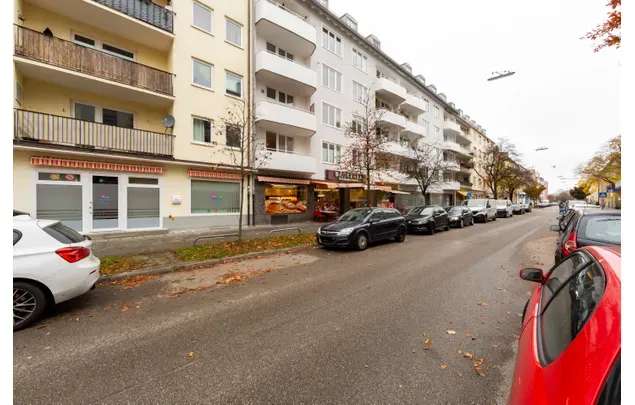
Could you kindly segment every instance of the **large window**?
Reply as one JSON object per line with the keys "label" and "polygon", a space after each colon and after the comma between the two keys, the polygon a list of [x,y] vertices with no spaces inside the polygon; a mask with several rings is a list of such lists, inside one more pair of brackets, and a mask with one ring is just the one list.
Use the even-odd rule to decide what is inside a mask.
{"label": "large window", "polygon": [[328,66],[323,64],[322,67],[322,84],[326,87],[334,91],[338,92],[342,92],[342,74],[334,69]]}
{"label": "large window", "polygon": [[205,214],[214,213],[231,214],[239,212],[240,198],[240,187],[239,183],[220,182],[197,180],[191,180],[191,214]]}
{"label": "large window", "polygon": [[211,33],[212,29],[212,18],[213,14],[212,10],[208,7],[194,0],[193,5],[193,26],[194,26],[204,31]]}
{"label": "large window", "polygon": [[231,43],[237,46],[242,47],[242,26],[238,23],[230,19],[226,19],[226,40]]}
{"label": "large window", "polygon": [[307,200],[308,190],[306,186],[301,186],[282,184],[268,184],[265,189],[265,212],[270,215],[285,214],[300,214],[306,212],[307,208]]}
{"label": "large window", "polygon": [[368,88],[361,84],[355,81],[353,81],[353,100],[362,104],[366,103],[368,96]]}
{"label": "large window", "polygon": [[342,123],[341,122],[341,109],[338,108],[326,103],[323,103],[323,123],[337,128],[341,128]]}
{"label": "large window", "polygon": [[268,87],[267,86],[266,92],[266,96],[271,99],[273,100],[277,100],[279,102],[283,104],[289,104],[293,105],[294,103],[294,96],[291,95],[281,91]]}
{"label": "large window", "polygon": [[156,228],[160,227],[160,192],[157,178],[133,177],[129,177],[127,191],[127,229]]}
{"label": "large window", "polygon": [[242,97],[242,76],[236,74],[228,71],[226,73],[226,94],[231,95],[237,97]]}
{"label": "large window", "polygon": [[104,108],[102,111],[102,122],[108,125],[112,125],[125,128],[133,128],[134,124],[133,114],[132,113],[120,111]]}
{"label": "large window", "polygon": [[237,125],[232,125],[230,124],[225,126],[226,146],[237,148],[241,148],[242,138],[242,131],[241,127]]}
{"label": "large window", "polygon": [[193,67],[193,83],[199,86],[211,89],[212,87],[212,79],[213,65],[194,58],[192,59]]}
{"label": "large window", "polygon": [[294,153],[294,138],[287,136],[275,133],[276,132],[266,131],[266,146],[268,150],[289,153]]}
{"label": "large window", "polygon": [[342,42],[340,36],[330,31],[326,28],[323,28],[322,33],[322,44],[323,48],[341,57],[341,52],[342,52],[341,48]]}
{"label": "large window", "polygon": [[207,119],[194,117],[193,120],[193,140],[196,142],[211,143],[211,125],[212,127],[211,121]]}
{"label": "large window", "polygon": [[40,172],[38,175],[38,183],[36,186],[36,217],[39,219],[47,219],[60,220],[66,225],[78,231],[82,231],[82,187],[80,181],[80,174],[68,173],[46,172]]}
{"label": "large window", "polygon": [[367,72],[367,58],[364,54],[357,50],[358,49],[353,48],[352,52],[353,54],[353,66],[365,73]]}
{"label": "large window", "polygon": [[324,163],[337,164],[341,161],[341,146],[339,145],[328,142],[322,142],[322,160]]}

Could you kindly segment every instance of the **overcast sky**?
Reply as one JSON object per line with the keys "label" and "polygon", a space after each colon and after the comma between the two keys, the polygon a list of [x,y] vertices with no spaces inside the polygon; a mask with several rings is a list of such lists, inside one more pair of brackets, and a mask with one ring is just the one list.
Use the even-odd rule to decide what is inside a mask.
{"label": "overcast sky", "polygon": [[[543,0],[521,1],[497,0],[398,0],[382,1],[356,0],[330,0],[330,8],[338,15],[348,12],[358,21],[360,34],[367,35],[373,33],[381,40],[383,50],[398,61],[411,63],[415,74],[422,74],[462,110],[487,129],[487,134],[495,141],[503,137],[510,139],[522,154],[524,163],[537,169],[549,182],[550,192],[569,187],[576,181],[562,181],[558,177],[572,178],[577,165],[586,160],[609,139],[618,133],[618,57],[614,49],[593,53],[593,43],[579,38],[606,18],[606,0]],[[516,75],[493,82],[485,81],[492,71],[514,70]],[[549,151],[536,152],[535,148],[549,146]]]}

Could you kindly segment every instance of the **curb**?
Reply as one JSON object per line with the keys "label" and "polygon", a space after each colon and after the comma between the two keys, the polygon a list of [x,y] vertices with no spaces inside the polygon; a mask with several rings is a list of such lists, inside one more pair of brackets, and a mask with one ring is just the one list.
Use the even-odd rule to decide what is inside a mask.
{"label": "curb", "polygon": [[118,280],[137,276],[148,275],[156,275],[174,272],[193,270],[218,264],[232,262],[259,256],[266,256],[284,253],[292,253],[303,250],[314,248],[314,246],[301,246],[289,248],[267,250],[265,251],[255,252],[215,259],[191,262],[180,262],[175,264],[151,268],[142,269],[110,275],[101,275],[98,282]]}

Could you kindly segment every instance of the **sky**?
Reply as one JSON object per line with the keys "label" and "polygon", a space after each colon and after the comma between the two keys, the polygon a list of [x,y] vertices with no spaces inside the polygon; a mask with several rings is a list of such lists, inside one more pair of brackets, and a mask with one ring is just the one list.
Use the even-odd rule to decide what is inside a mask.
{"label": "sky", "polygon": [[[504,137],[516,145],[523,163],[536,169],[549,183],[549,193],[571,188],[576,182],[575,168],[587,160],[611,138],[618,134],[618,54],[613,48],[593,53],[594,43],[579,38],[605,20],[607,0],[391,0],[387,2],[372,0],[330,0],[330,8],[337,16],[347,12],[358,21],[360,33],[365,36],[372,33],[380,39],[382,49],[396,61],[410,63],[414,74],[421,74],[467,114],[487,130],[487,135],[496,141]],[[514,70],[516,75],[491,82],[486,80],[494,71]],[[547,151],[534,151],[540,147],[549,147]]]}

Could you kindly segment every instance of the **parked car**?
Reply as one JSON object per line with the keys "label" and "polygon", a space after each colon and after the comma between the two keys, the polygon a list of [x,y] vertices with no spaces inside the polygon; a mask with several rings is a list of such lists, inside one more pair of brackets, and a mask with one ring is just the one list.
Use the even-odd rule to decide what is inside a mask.
{"label": "parked car", "polygon": [[416,233],[419,232],[426,232],[433,234],[438,230],[449,230],[450,225],[447,211],[439,206],[419,206],[411,209],[406,215],[406,220],[408,231]]}
{"label": "parked car", "polygon": [[350,247],[360,250],[365,250],[370,243],[382,240],[393,239],[398,242],[405,242],[407,230],[405,219],[396,209],[382,208],[357,208],[347,211],[334,222],[321,226],[317,231],[316,237],[319,245],[326,247]]}
{"label": "parked car", "polygon": [[595,208],[596,209],[571,210],[569,215],[567,215],[561,225],[551,228],[555,231],[560,231],[555,253],[555,264],[560,262],[578,248],[591,245],[598,246],[602,246],[621,245],[621,212],[618,210],[603,210]]}
{"label": "parked car", "polygon": [[568,209],[572,209],[576,207],[583,207],[589,204],[584,200],[568,200],[567,203],[567,207]]}
{"label": "parked car", "polygon": [[100,260],[94,256],[91,250],[92,241],[58,221],[48,220],[36,220],[27,215],[15,215],[13,219],[13,326],[14,330],[22,329],[40,318],[47,308],[81,295],[92,289],[99,278]]}
{"label": "parked car", "polygon": [[522,204],[518,203],[513,203],[512,206],[512,210],[513,214],[523,215],[526,211]]}
{"label": "parked car", "polygon": [[620,247],[585,247],[575,252],[545,274],[541,269],[529,268],[520,271],[520,278],[538,283],[525,308],[521,327],[515,369],[507,405],[536,404],[581,404],[620,405],[621,323],[621,258]]}
{"label": "parked car", "polygon": [[449,223],[451,227],[457,227],[462,228],[465,226],[469,226],[474,225],[474,218],[471,211],[468,207],[464,206],[454,206],[449,209],[448,214]]}
{"label": "parked car", "polygon": [[497,217],[503,218],[507,218],[513,216],[513,212],[512,203],[510,200],[495,200],[496,208],[497,212],[496,213]]}
{"label": "parked car", "polygon": [[469,199],[466,203],[467,206],[472,212],[475,222],[480,222],[485,223],[491,221],[489,220],[495,221],[497,216],[496,214],[497,210],[494,204],[496,200],[484,199]]}

